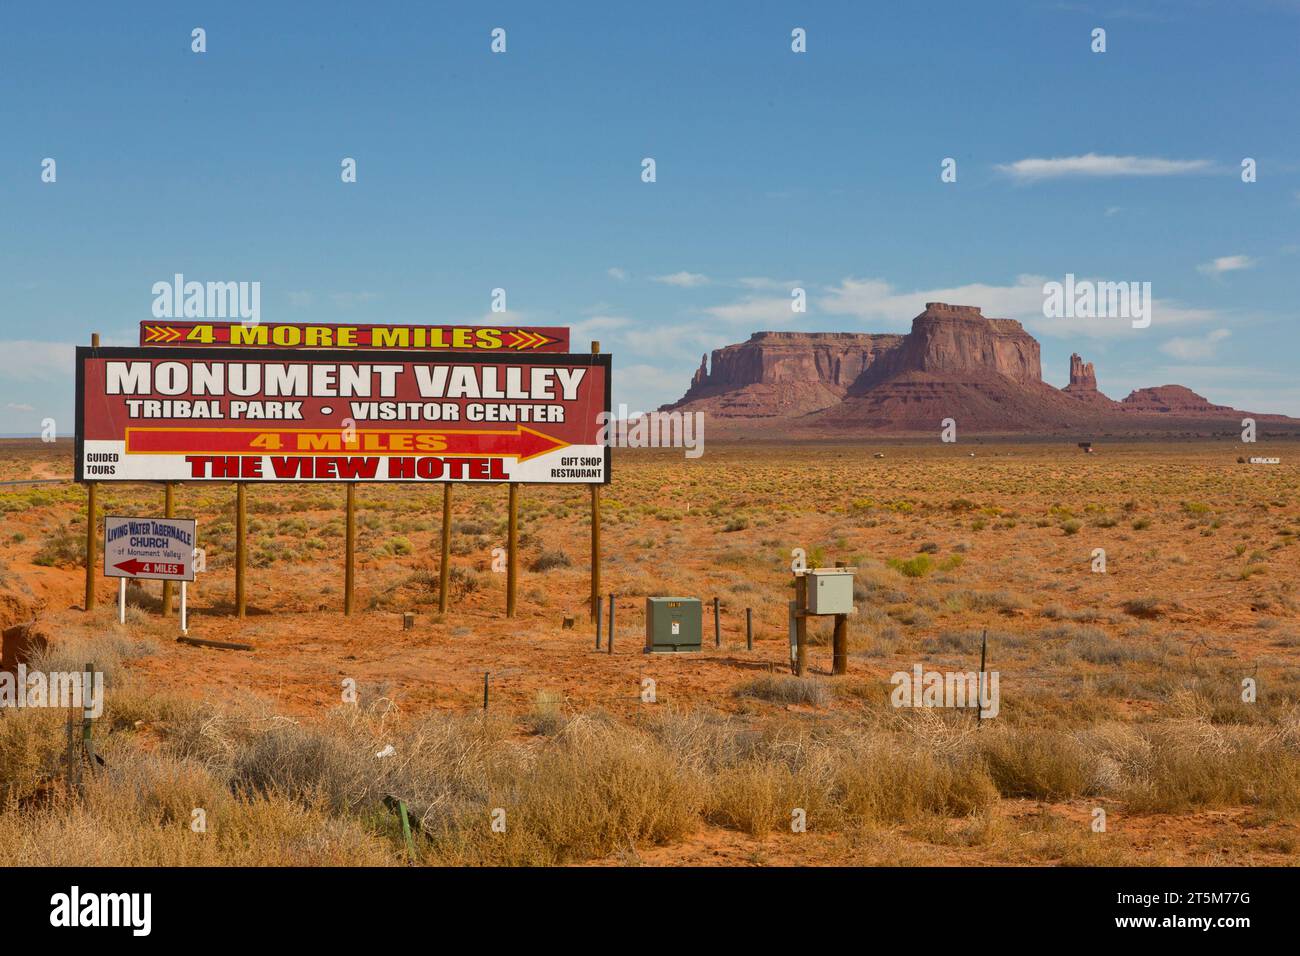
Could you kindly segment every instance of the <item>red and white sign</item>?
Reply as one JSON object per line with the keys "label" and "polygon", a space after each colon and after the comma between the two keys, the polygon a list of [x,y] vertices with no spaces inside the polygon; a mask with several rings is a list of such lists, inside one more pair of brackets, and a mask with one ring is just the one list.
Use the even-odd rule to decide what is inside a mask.
{"label": "red and white sign", "polygon": [[608,480],[608,449],[599,437],[610,408],[609,355],[535,355],[503,356],[430,354],[416,361],[409,352],[280,351],[218,348],[170,353],[153,349],[77,349],[77,481],[160,481],[175,480],[603,483]]}

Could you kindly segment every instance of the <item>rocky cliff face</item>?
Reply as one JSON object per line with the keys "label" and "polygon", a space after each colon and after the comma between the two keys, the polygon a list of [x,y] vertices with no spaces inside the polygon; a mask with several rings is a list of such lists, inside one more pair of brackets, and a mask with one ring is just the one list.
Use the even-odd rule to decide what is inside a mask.
{"label": "rocky cliff face", "polygon": [[907,335],[847,333],[757,332],[746,342],[719,349],[703,359],[684,398],[672,407],[702,403],[711,414],[727,417],[767,417],[805,414],[836,406],[847,397],[865,394],[899,375],[914,373],[952,380],[984,382],[993,378],[1032,387],[1041,385],[1040,344],[1013,320],[984,318],[979,307],[928,303]]}
{"label": "rocky cliff face", "polygon": [[1069,383],[1065,390],[1074,390],[1097,391],[1097,383],[1093,363],[1085,363],[1080,355],[1073,352],[1070,357]]}
{"label": "rocky cliff face", "polygon": [[1213,404],[1200,395],[1181,385],[1165,385],[1135,390],[1118,404],[1124,412],[1168,415],[1217,413],[1230,414],[1242,414],[1227,406]]}
{"label": "rocky cliff face", "polygon": [[710,359],[706,355],[692,379],[691,388],[677,405],[705,402],[712,414],[724,416],[763,417],[806,413],[837,404],[862,375],[881,355],[896,348],[904,336],[844,333],[757,332],[746,342],[714,350]]}
{"label": "rocky cliff face", "polygon": [[[664,408],[704,412],[715,430],[764,435],[761,425],[779,421],[789,425],[791,437],[882,432],[937,432],[943,418],[954,418],[965,433],[1125,434],[1148,427],[1198,428],[1197,422],[1225,422],[1244,413],[1213,404],[1180,385],[1140,389],[1119,403],[1099,392],[1094,367],[1077,354],[1070,355],[1070,385],[1058,390],[1042,381],[1039,343],[1016,321],[984,317],[978,307],[929,302],[906,334],[758,332],[745,342],[719,349],[703,360],[682,400]],[[1259,416],[1272,421],[1293,422],[1281,416]]]}
{"label": "rocky cliff face", "polygon": [[984,318],[979,307],[934,303],[926,303],[926,309],[913,320],[911,332],[878,363],[874,373],[861,384],[863,389],[896,375],[912,372],[936,374],[951,379],[986,379],[991,375],[999,375],[1012,381],[1030,385],[1041,382],[1040,344],[1015,320]]}
{"label": "rocky cliff face", "polygon": [[1083,401],[1094,407],[1112,409],[1118,409],[1118,404],[1099,391],[1093,363],[1084,361],[1078,353],[1072,353],[1070,357],[1069,382],[1061,391],[1076,400]]}

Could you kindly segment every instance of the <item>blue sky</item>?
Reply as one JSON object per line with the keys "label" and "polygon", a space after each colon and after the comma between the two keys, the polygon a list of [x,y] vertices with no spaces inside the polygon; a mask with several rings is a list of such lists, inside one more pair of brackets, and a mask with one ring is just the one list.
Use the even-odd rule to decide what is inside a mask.
{"label": "blue sky", "polygon": [[[596,337],[615,357],[615,400],[646,409],[679,397],[704,352],[765,329],[904,331],[924,300],[959,302],[1022,320],[1043,344],[1044,378],[1064,385],[1071,350],[1096,363],[1101,389],[1119,399],[1134,387],[1180,382],[1223,404],[1300,415],[1296,362],[1300,252],[1300,2],[1144,3],[480,3],[5,5],[0,24],[0,433],[37,432],[42,417],[72,423],[72,348],[98,330],[108,343],[132,343],[158,280],[261,281],[263,321],[488,322],[491,289],[504,287],[513,321],[571,326],[579,346]],[[1069,274],[1098,280],[1151,282],[1156,304],[1150,329],[1115,320],[1044,320],[1041,283]],[[808,313],[790,312],[791,286],[807,288]],[[340,182],[342,158],[357,159],[358,183]],[[790,52],[792,28],[806,28],[808,53]],[[507,53],[489,52],[492,28],[507,30]],[[192,28],[207,30],[207,53],[190,52]],[[944,157],[957,159],[957,183],[939,181]],[[1258,182],[1241,182],[1242,158],[1257,160]],[[43,158],[57,160],[57,183],[40,182]],[[1092,28],[1106,29],[1106,53],[1090,52]],[[642,158],[656,159],[657,182],[641,182]]]}

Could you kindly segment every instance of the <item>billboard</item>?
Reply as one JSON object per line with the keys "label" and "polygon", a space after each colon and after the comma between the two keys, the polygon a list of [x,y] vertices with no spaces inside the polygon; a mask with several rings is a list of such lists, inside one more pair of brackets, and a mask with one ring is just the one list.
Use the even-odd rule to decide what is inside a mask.
{"label": "billboard", "polygon": [[196,521],[191,519],[104,516],[105,535],[104,574],[109,577],[182,581],[195,581],[195,549]]}
{"label": "billboard", "polygon": [[310,351],[215,348],[172,351],[144,348],[83,348],[77,348],[76,473],[77,481],[340,481],[606,483],[609,478],[609,449],[602,441],[601,413],[610,412],[610,355],[487,355],[478,353],[413,355],[402,351]]}
{"label": "billboard", "polygon": [[223,346],[274,349],[357,349],[507,353],[567,353],[569,349],[569,330],[564,327],[548,327],[358,324],[350,325],[315,323],[258,323],[156,320],[140,322],[140,346],[199,347]]}

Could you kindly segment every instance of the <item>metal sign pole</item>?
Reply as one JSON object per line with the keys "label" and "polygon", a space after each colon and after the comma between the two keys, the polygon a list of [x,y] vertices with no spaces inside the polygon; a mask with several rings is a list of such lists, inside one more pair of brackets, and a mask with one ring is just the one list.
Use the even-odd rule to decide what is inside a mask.
{"label": "metal sign pole", "polygon": [[183,580],[180,583],[180,623],[181,633],[184,635],[188,633],[187,622],[187,582]]}
{"label": "metal sign pole", "polygon": [[124,625],[126,612],[126,600],[127,580],[126,576],[119,579],[119,623]]}

